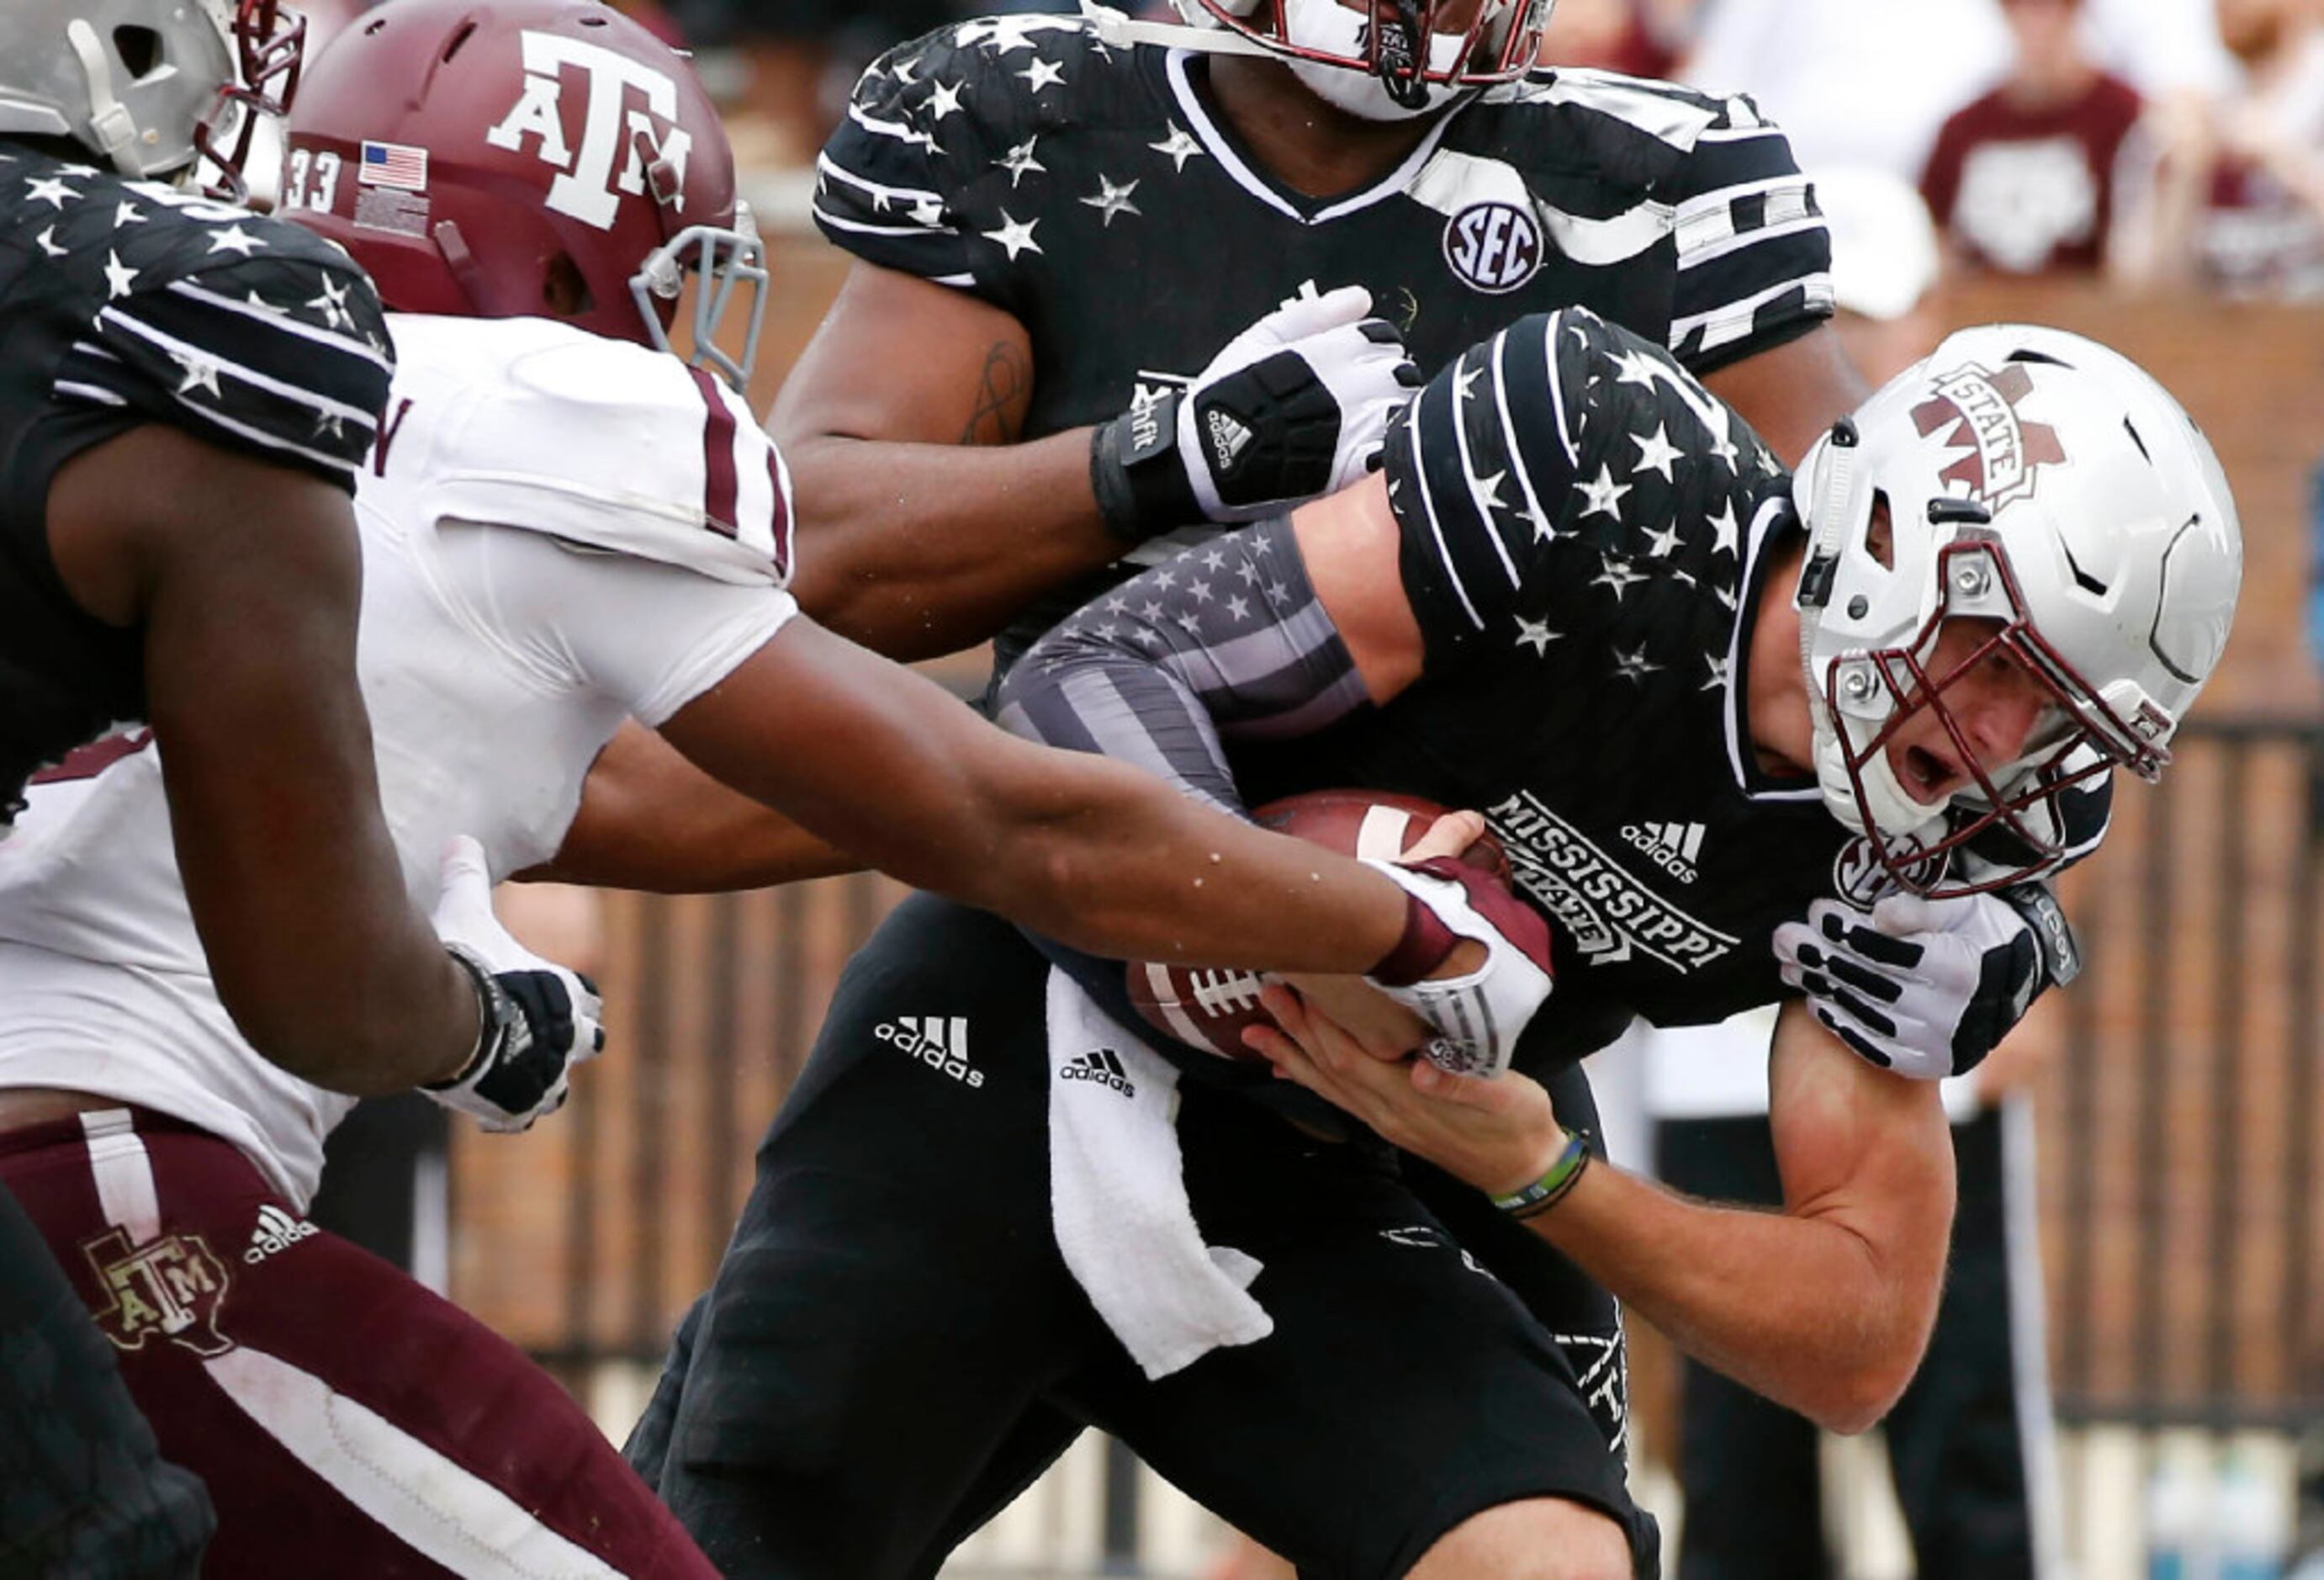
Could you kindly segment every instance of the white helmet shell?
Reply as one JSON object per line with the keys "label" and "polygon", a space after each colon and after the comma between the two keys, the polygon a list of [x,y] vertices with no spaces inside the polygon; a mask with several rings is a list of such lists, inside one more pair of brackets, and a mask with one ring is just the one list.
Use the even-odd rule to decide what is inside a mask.
{"label": "white helmet shell", "polygon": [[[1844,823],[1898,849],[1892,872],[1912,867],[1926,889],[1930,850],[1962,844],[1997,821],[2038,854],[2028,872],[2053,864],[2058,854],[2049,799],[2066,783],[2118,764],[2151,780],[2168,760],[2167,744],[2221,656],[2238,594],[2243,551],[2232,494],[2210,445],[2169,393],[2128,359],[2084,337],[2054,328],[2001,324],[1960,331],[1882,389],[1810,451],[1794,479],[1794,500],[1812,536],[1799,588],[1803,652],[1813,706],[1818,776],[1829,807]],[[1895,778],[1883,748],[1903,721],[1926,707],[1944,716],[1943,678],[1923,670],[1945,618],[1995,621],[1997,642],[2050,690],[2056,707],[2017,762],[1973,766],[1976,781],[1936,807],[1915,802]],[[2094,748],[2070,772],[2064,762],[2081,744]]]}

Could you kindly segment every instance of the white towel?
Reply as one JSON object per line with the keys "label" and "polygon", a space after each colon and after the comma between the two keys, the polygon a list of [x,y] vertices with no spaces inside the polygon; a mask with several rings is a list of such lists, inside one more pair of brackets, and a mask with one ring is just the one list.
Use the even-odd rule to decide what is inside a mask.
{"label": "white towel", "polygon": [[1241,1251],[1205,1244],[1191,1213],[1176,1133],[1178,1071],[1112,1019],[1062,971],[1052,969],[1047,986],[1047,1029],[1051,1081],[1049,1137],[1054,1228],[1065,1261],[1101,1316],[1150,1380],[1171,1375],[1217,1346],[1250,1344],[1272,1333],[1273,1320],[1246,1290],[1263,1265]]}

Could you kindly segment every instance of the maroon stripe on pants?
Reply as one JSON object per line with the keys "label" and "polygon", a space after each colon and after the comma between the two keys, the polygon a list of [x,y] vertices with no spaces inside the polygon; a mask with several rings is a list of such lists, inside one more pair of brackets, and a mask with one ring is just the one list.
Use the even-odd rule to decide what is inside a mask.
{"label": "maroon stripe on pants", "polygon": [[767,456],[767,464],[772,497],[771,532],[774,558],[778,575],[787,578],[791,566],[791,525],[790,504],[780,459],[773,446],[769,446]]}
{"label": "maroon stripe on pants", "polygon": [[698,367],[687,368],[708,409],[703,441],[706,472],[705,511],[712,529],[731,539],[738,535],[735,523],[737,480],[733,459],[734,418],[722,397],[720,387],[712,374]]}
{"label": "maroon stripe on pants", "polygon": [[204,1370],[204,1356],[244,1344],[306,1372],[497,1489],[547,1527],[626,1575],[662,1580],[715,1580],[715,1572],[572,1398],[511,1344],[386,1262],[327,1233],[263,1234],[262,1205],[304,1223],[234,1147],[208,1133],[140,1113],[139,1135],[152,1163],[161,1234],[139,1248],[106,1219],[78,1121],[0,1135],[0,1178],[17,1197],[115,1346],[123,1375],[169,1458],[204,1478],[219,1516],[204,1573],[216,1577],[337,1573],[368,1576],[438,1576],[448,1574],[338,1492],[241,1409]]}

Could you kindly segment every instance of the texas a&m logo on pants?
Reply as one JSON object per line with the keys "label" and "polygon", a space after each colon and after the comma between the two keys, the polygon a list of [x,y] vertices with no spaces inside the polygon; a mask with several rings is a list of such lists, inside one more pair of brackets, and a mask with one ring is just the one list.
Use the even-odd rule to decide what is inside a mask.
{"label": "texas a&m logo on pants", "polygon": [[80,1243],[82,1250],[112,1302],[94,1317],[117,1348],[136,1352],[156,1333],[205,1358],[222,1354],[236,1347],[217,1330],[217,1319],[228,1286],[227,1270],[198,1234],[169,1234],[133,1246],[127,1230],[117,1225]]}

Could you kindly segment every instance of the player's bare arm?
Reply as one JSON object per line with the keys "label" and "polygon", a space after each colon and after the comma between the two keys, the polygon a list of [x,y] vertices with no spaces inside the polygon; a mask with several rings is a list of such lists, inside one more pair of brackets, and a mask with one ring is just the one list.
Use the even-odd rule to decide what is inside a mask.
{"label": "player's bare arm", "polygon": [[[1692,1202],[1603,1162],[1589,1165],[1554,1204],[1526,1217],[1531,1227],[1697,1357],[1836,1432],[1860,1432],[1883,1416],[1914,1374],[1935,1315],[1954,1200],[1951,1143],[1935,1087],[1877,1071],[1839,1045],[1793,1003],[1780,1020],[1771,1075],[1771,1113],[1785,1199],[1780,1215]],[[1268,996],[1287,1034],[1250,1033],[1286,1076],[1355,1113],[1380,1134],[1491,1195],[1510,1196],[1549,1171],[1567,1141],[1544,1090],[1521,1074],[1484,1081],[1369,1057],[1335,1026],[1277,987]]]}
{"label": "player's bare arm", "polygon": [[1403,892],[1382,874],[1208,809],[1122,762],[1043,750],[997,730],[941,688],[804,621],[794,621],[731,676],[668,720],[663,735],[704,770],[904,881],[1000,911],[1074,946],[1112,956],[1266,964],[1277,968],[1351,974],[1370,970],[1397,944],[1406,908]]}
{"label": "player's bare arm", "polygon": [[[1034,596],[1112,561],[1150,535],[1198,522],[1250,520],[1347,484],[1378,449],[1388,415],[1421,381],[1391,326],[1370,315],[1370,297],[1353,288],[1293,297],[1231,337],[1186,386],[1107,422],[1018,443],[1032,389],[1033,352],[1025,328],[1005,312],[945,287],[859,262],[779,402],[773,420],[802,503],[801,605],[876,651],[909,658],[953,651],[996,633]],[[1228,422],[1237,444],[1222,453],[1200,432],[1197,414]],[[918,382],[897,382],[895,369],[909,366]]]}
{"label": "player's bare arm", "polygon": [[592,765],[578,810],[555,858],[517,875],[521,881],[565,882],[667,893],[712,892],[763,887],[862,870],[861,860],[809,833],[781,813],[723,784],[695,766],[659,735],[632,721],[619,731]]}
{"label": "player's bare arm", "polygon": [[1795,467],[1813,442],[1872,392],[1849,356],[1837,332],[1828,321],[1794,338],[1702,375],[1703,386],[1734,408],[1757,430],[1783,462]]}
{"label": "player's bare arm", "polygon": [[1087,429],[1019,442],[1034,376],[1030,337],[1015,318],[964,291],[862,262],[853,265],[823,324],[785,383],[770,420],[802,500],[800,566],[793,587],[806,610],[834,631],[894,657],[918,658],[955,651],[991,636],[1035,594],[1117,559],[1125,545],[1104,527],[1092,490]]}
{"label": "player's bare arm", "polygon": [[180,870],[223,1001],[255,1046],[296,1075],[333,1089],[360,1094],[397,1091],[456,1072],[478,1044],[478,996],[467,975],[413,910],[379,806],[368,720],[353,676],[361,563],[346,497],[327,483],[206,444],[178,430],[148,424],[81,454],[60,470],[50,494],[50,538],[67,587],[89,612],[113,624],[143,624],[151,722],[162,755]]}

